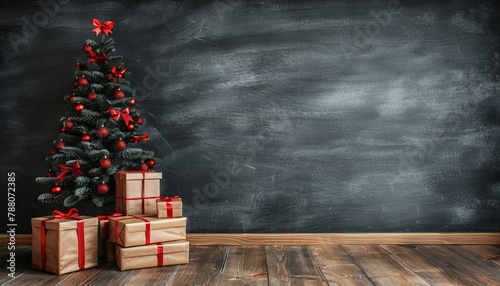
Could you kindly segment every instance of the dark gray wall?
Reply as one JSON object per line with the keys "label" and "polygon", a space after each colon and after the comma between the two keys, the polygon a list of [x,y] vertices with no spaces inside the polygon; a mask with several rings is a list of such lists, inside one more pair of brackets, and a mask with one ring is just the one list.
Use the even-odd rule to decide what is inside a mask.
{"label": "dark gray wall", "polygon": [[[76,61],[86,60],[81,48],[86,37],[92,37],[91,18],[116,21],[113,35],[117,50],[133,74],[132,82],[137,91],[138,106],[146,120],[145,130],[152,134],[150,143],[141,147],[154,150],[164,162],[156,171],[163,171],[162,194],[183,196],[189,232],[370,232],[499,231],[500,207],[499,101],[500,81],[500,16],[495,1],[240,1],[85,1],[68,0],[46,8],[37,3],[3,2],[0,17],[2,56],[0,71],[1,96],[0,109],[2,191],[7,189],[7,172],[16,172],[18,233],[30,233],[29,217],[50,214],[54,206],[37,204],[37,197],[44,189],[33,182],[35,177],[46,173],[44,159],[59,131],[59,119],[65,112],[63,96],[71,91]],[[81,213],[96,214],[97,209],[80,205]],[[1,196],[2,217],[6,218],[6,196]]]}

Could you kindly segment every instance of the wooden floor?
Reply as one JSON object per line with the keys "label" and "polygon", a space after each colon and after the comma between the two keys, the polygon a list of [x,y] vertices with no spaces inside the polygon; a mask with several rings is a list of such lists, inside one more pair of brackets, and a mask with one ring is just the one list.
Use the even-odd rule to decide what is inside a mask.
{"label": "wooden floor", "polygon": [[[30,269],[31,257],[31,248],[26,246],[18,247],[16,253],[16,278],[12,280],[4,274],[0,279],[0,285],[145,285],[149,286],[156,285],[282,285],[418,285],[500,285],[500,247],[489,245],[356,245],[293,246],[271,245],[267,246],[190,246],[190,263],[186,265],[172,266],[126,271],[120,271],[113,262],[101,262],[99,267],[59,276]],[[4,266],[8,253],[4,246],[0,255]]]}

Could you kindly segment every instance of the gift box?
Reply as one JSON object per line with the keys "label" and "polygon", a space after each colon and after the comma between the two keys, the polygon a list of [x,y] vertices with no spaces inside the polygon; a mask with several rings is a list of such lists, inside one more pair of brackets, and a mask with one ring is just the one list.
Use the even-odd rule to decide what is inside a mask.
{"label": "gift box", "polygon": [[32,268],[60,275],[66,273],[73,272],[97,266],[98,264],[98,220],[96,217],[82,216],[78,215],[78,211],[73,208],[67,213],[63,213],[59,211],[54,211],[52,216],[31,218],[32,232]]}
{"label": "gift box", "polygon": [[116,211],[124,214],[125,215],[133,215],[156,214],[156,199],[160,198],[160,181],[162,177],[162,172],[144,171],[121,171],[114,174],[114,177],[116,181]]}
{"label": "gift box", "polygon": [[158,267],[171,265],[186,264],[189,262],[189,242],[184,240],[178,240],[180,241],[167,242],[141,246],[129,247],[127,248],[116,245],[117,260],[117,264],[120,270],[140,269],[141,268]]}
{"label": "gift box", "polygon": [[155,216],[124,216],[118,217],[109,218],[110,236],[110,241],[121,246],[126,247],[152,244],[160,242],[165,242],[186,239],[186,218],[172,218],[166,219],[158,218]]}
{"label": "gift box", "polygon": [[156,200],[157,210],[157,217],[160,218],[171,218],[182,217],[182,201],[180,197],[178,196],[174,196],[176,197],[169,197],[161,198]]}
{"label": "gift box", "polygon": [[109,217],[118,217],[123,215],[120,213],[115,213],[111,215],[103,215],[97,216],[99,222],[99,226],[98,231],[99,237],[98,254],[99,258],[108,261],[115,261],[115,248],[113,243],[109,241]]}

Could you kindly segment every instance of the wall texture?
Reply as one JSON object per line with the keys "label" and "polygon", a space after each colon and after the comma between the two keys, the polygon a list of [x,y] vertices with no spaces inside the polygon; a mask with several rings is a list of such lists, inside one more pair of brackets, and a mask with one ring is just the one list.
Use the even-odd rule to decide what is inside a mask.
{"label": "wall texture", "polygon": [[[164,162],[155,170],[163,172],[162,195],[182,195],[190,232],[372,232],[499,231],[500,211],[500,15],[496,1],[319,1],[225,1],[109,1],[43,0],[38,2],[3,1],[0,16],[1,51],[0,80],[1,93],[0,110],[2,189],[7,190],[7,172],[16,173],[16,215],[19,233],[30,233],[29,217],[51,214],[54,206],[37,204],[37,196],[45,190],[34,182],[35,177],[46,173],[45,159],[59,131],[59,119],[65,112],[64,95],[71,92],[76,62],[85,60],[82,47],[86,37],[91,37],[91,18],[115,21],[116,54],[123,55],[137,93],[138,107],[146,121],[145,128],[151,135],[150,143],[141,147],[154,150]],[[83,205],[79,209],[86,214],[97,214],[97,209]],[[1,198],[2,217],[6,218],[6,195]],[[7,223],[0,223],[3,233]]]}

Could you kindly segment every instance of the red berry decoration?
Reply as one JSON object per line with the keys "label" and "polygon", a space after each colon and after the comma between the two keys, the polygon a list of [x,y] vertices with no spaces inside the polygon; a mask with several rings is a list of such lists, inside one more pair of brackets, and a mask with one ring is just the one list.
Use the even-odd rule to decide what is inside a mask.
{"label": "red berry decoration", "polygon": [[93,92],[89,92],[87,96],[88,100],[93,101],[96,99],[98,94],[92,91]]}
{"label": "red berry decoration", "polygon": [[145,162],[149,168],[153,168],[154,167],[156,163],[154,159],[152,158],[149,159],[145,161],[147,162]]}
{"label": "red berry decoration", "polygon": [[108,188],[109,189],[107,184],[103,182],[104,183],[99,184],[97,188],[98,193],[101,194],[106,194],[108,192]]}
{"label": "red berry decoration", "polygon": [[130,105],[133,106],[136,104],[136,100],[135,99],[131,99],[130,101]]}
{"label": "red berry decoration", "polygon": [[99,127],[97,132],[100,137],[106,137],[108,134],[108,129],[106,127],[102,126],[100,127]]}
{"label": "red berry decoration", "polygon": [[54,194],[58,194],[61,193],[62,189],[59,185],[55,185],[51,188],[51,192]]}
{"label": "red berry decoration", "polygon": [[140,116],[138,116],[134,119],[135,123],[136,123],[140,125],[142,125],[144,121],[144,119]]}
{"label": "red berry decoration", "polygon": [[84,45],[83,50],[85,53],[88,53],[93,50],[93,47],[92,46],[87,44],[88,45]]}
{"label": "red berry decoration", "polygon": [[81,77],[78,81],[78,85],[82,86],[86,86],[88,84],[88,80],[84,77]]}
{"label": "red berry decoration", "polygon": [[119,139],[116,143],[116,148],[120,151],[124,150],[126,147],[126,143],[125,141],[120,139],[120,141]]}
{"label": "red berry decoration", "polygon": [[57,154],[57,150],[54,148],[53,147],[50,151],[50,155],[52,155],[52,156],[56,154]]}
{"label": "red berry decoration", "polygon": [[114,95],[117,100],[123,99],[125,96],[124,92],[122,90],[118,89],[114,91]]}
{"label": "red berry decoration", "polygon": [[104,158],[100,160],[100,164],[101,168],[106,169],[110,167],[111,165],[111,160],[109,158],[105,157]]}
{"label": "red berry decoration", "polygon": [[90,141],[91,137],[89,134],[84,133],[83,135],[82,133],[81,140],[84,141]]}
{"label": "red berry decoration", "polygon": [[79,112],[81,112],[84,108],[85,110],[85,107],[82,103],[78,103],[75,107],[75,110]]}
{"label": "red berry decoration", "polygon": [[139,170],[143,171],[147,171],[148,169],[148,167],[146,163],[142,162],[139,164]]}
{"label": "red berry decoration", "polygon": [[53,177],[53,174],[51,169],[49,169],[46,174],[46,177]]}
{"label": "red berry decoration", "polygon": [[65,148],[65,143],[62,141],[58,141],[55,145],[55,149],[57,150],[61,150],[64,146]]}
{"label": "red berry decoration", "polygon": [[135,127],[133,123],[131,123],[127,125],[127,130],[131,131],[134,130]]}
{"label": "red berry decoration", "polygon": [[74,126],[74,124],[71,120],[67,119],[69,120],[66,120],[64,124],[64,128],[67,130],[71,130]]}

